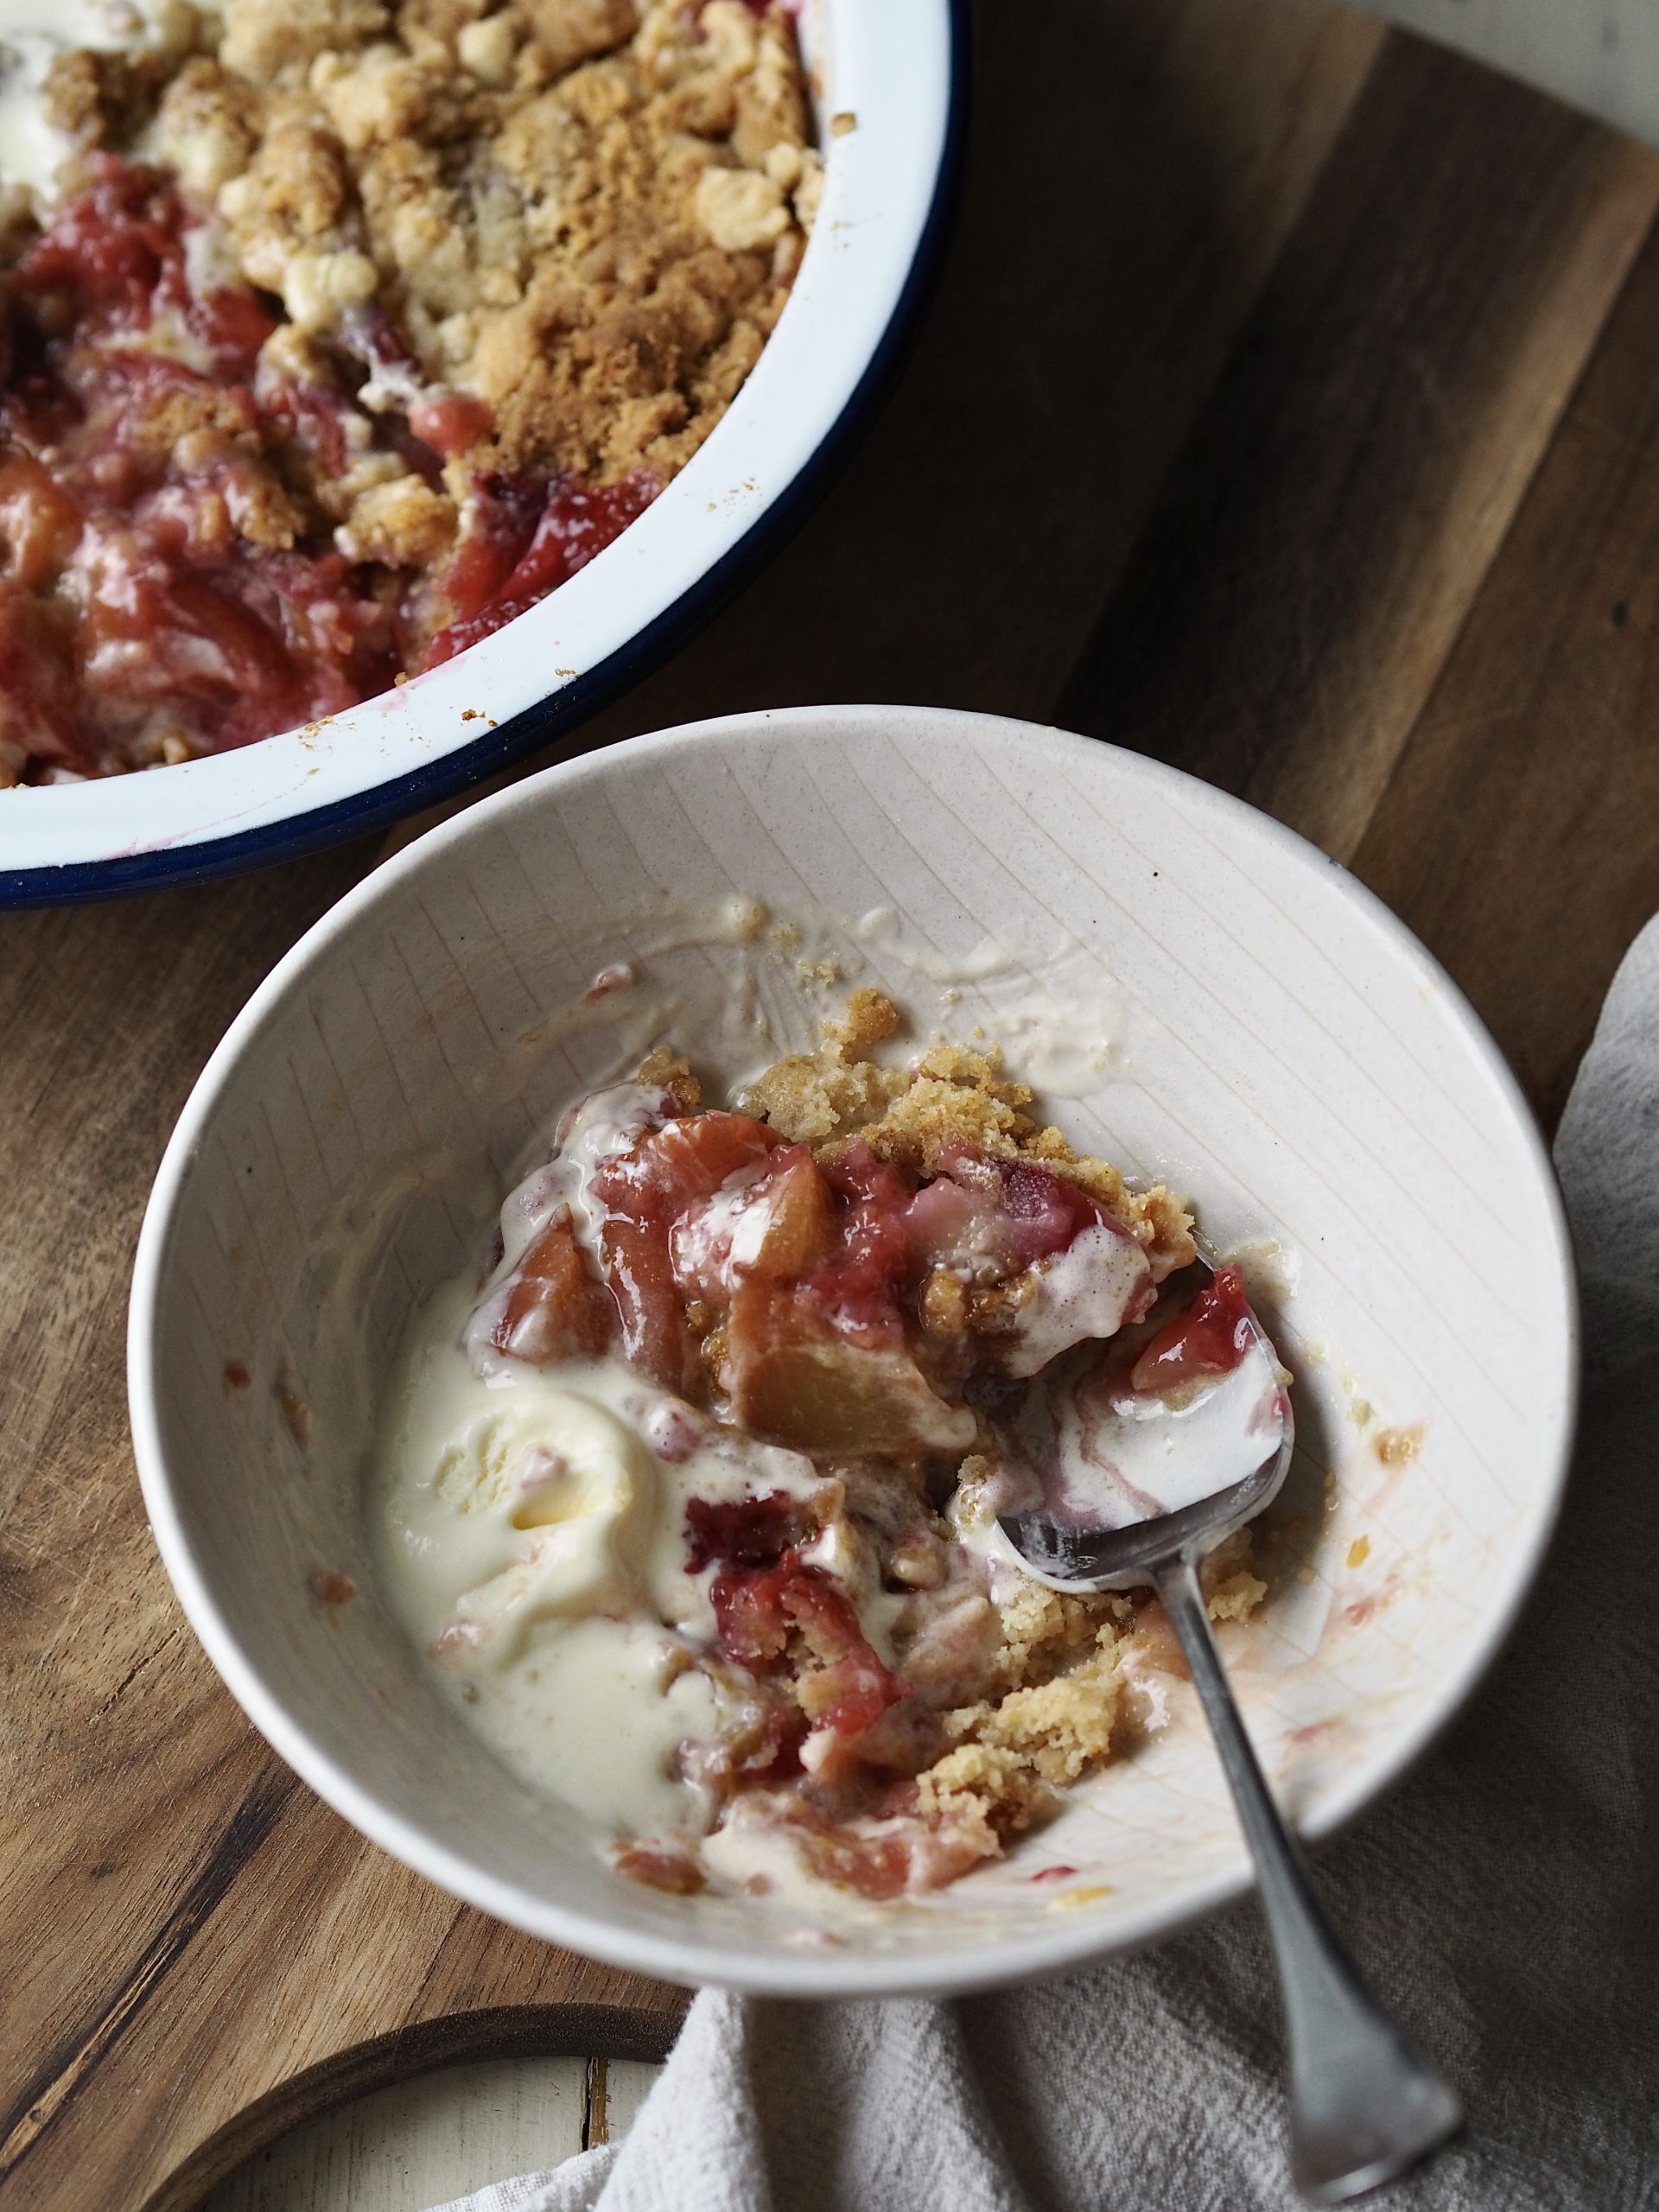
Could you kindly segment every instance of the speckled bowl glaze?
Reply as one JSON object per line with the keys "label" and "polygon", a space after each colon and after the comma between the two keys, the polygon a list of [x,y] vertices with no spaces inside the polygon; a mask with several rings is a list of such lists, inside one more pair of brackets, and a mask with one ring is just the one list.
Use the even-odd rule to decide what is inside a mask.
{"label": "speckled bowl glaze", "polygon": [[[1249,1877],[1217,1764],[1185,1684],[1145,1746],[1076,1789],[1058,1822],[934,1900],[821,1913],[770,1898],[667,1897],[617,1880],[579,1817],[517,1783],[439,1698],[377,1592],[359,1478],[366,1393],[416,1299],[474,1255],[490,1201],[556,1107],[641,1045],[582,993],[599,968],[627,961],[663,1000],[690,1004],[723,962],[749,960],[724,997],[779,1033],[819,1011],[800,968],[826,945],[929,1027],[1001,1033],[1049,1086],[1046,1104],[1073,1140],[1188,1192],[1215,1249],[1239,1249],[1296,1381],[1300,1440],[1262,1615],[1225,1637],[1243,1707],[1281,1797],[1312,1836],[1353,1815],[1397,1776],[1465,1697],[1510,1625],[1548,1537],[1570,1444],[1576,1364],[1570,1254],[1548,1158],[1513,1080],[1469,1007],[1406,930],[1349,875],[1263,816],[1173,772],[1107,746],[1002,720],[866,706],[742,716],[639,740],[525,781],[430,833],[371,876],[293,950],[232,1028],[190,1099],[161,1170],[136,1265],[130,1352],[133,1432],[152,1525],[185,1610],[233,1693],[282,1756],[365,1834],[461,1897],[543,1937],[669,1979],[818,1995],[969,1988],[1051,1972],[1160,1936],[1240,1892]],[[760,955],[683,918],[757,899],[772,918]],[[330,1607],[308,1586],[319,1565],[353,1575],[359,1595]]]}
{"label": "speckled bowl glaze", "polygon": [[[944,232],[965,106],[965,0],[802,0],[798,19],[813,76],[827,171],[823,210],[787,305],[755,369],[702,450],[624,535],[556,593],[454,660],[330,721],[235,752],[147,773],[65,786],[0,791],[0,905],[57,903],[224,874],[367,831],[467,786],[580,721],[672,648],[735,588],[804,509],[886,383],[923,296]],[[830,129],[831,117],[852,117],[852,128]]]}

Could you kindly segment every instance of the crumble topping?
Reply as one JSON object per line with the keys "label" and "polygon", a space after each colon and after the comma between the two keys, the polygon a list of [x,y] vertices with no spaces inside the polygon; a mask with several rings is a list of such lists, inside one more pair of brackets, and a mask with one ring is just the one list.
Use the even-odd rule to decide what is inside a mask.
{"label": "crumble topping", "polygon": [[[742,0],[709,0],[700,12],[671,0],[639,10],[625,0],[229,0],[214,50],[213,19],[178,4],[171,45],[139,55],[71,51],[53,65],[45,92],[52,118],[83,148],[144,153],[216,209],[245,281],[282,299],[290,333],[357,349],[352,314],[373,301],[407,340],[420,384],[474,395],[494,419],[467,451],[493,467],[569,473],[603,484],[641,469],[671,475],[705,438],[758,356],[793,276],[822,189],[794,38],[781,10],[759,16]],[[291,334],[277,347],[288,372],[309,358]]]}
{"label": "crumble topping", "polygon": [[[0,194],[0,281],[22,369],[43,360],[69,411],[86,415],[88,383],[136,361],[172,360],[179,374],[120,391],[119,424],[100,419],[69,454],[37,391],[0,383],[0,473],[14,453],[56,480],[83,523],[102,496],[79,480],[113,443],[143,465],[110,506],[112,520],[158,489],[194,519],[186,549],[152,532],[142,550],[174,607],[232,601],[226,624],[181,616],[162,632],[184,631],[165,705],[132,715],[99,692],[98,640],[76,636],[75,613],[100,587],[41,486],[0,484],[0,576],[51,605],[40,615],[0,607],[0,679],[20,660],[0,721],[0,783],[25,772],[93,773],[237,743],[355,702],[409,669],[445,659],[563,581],[635,517],[708,437],[755,362],[788,294],[823,188],[791,20],[779,5],[651,0],[229,0],[222,17],[180,0],[149,0],[144,43],[60,51],[45,74],[44,107],[70,153],[49,200],[13,186]],[[288,634],[271,610],[289,588],[259,565],[273,551],[341,567],[311,578],[330,607],[318,634]],[[255,704],[227,637],[251,620],[272,637]]]}
{"label": "crumble topping", "polygon": [[933,1176],[948,1150],[965,1144],[992,1158],[1034,1160],[1088,1193],[1131,1230],[1161,1275],[1190,1264],[1196,1255],[1190,1213],[1161,1185],[1136,1192],[1114,1166],[1077,1154],[1058,1129],[1039,1124],[1026,1110],[1033,1102],[1030,1087],[1005,1077],[1000,1049],[935,1044],[904,1070],[884,1069],[868,1056],[871,1049],[893,1035],[900,1025],[898,1010],[877,991],[865,988],[854,992],[842,1017],[825,1022],[825,1044],[817,1054],[789,1057],[779,1062],[744,1094],[741,1102],[789,1138],[830,1153],[860,1139],[876,1157],[918,1175]]}

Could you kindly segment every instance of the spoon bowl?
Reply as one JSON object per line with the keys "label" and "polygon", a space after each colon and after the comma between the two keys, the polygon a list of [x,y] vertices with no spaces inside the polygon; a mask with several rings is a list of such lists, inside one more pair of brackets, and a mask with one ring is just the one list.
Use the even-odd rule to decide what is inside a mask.
{"label": "spoon bowl", "polygon": [[[1054,1588],[1077,1592],[1133,1588],[1155,1581],[1158,1565],[1175,1555],[1202,1557],[1269,1506],[1283,1485],[1294,1452],[1294,1420],[1278,1356],[1254,1313],[1245,1306],[1237,1319],[1239,1360],[1231,1375],[1249,1385],[1205,1431],[1208,1491],[1169,1511],[1101,1525],[1088,1512],[1090,1491],[1100,1497],[1098,1480],[1083,1488],[1065,1484],[1065,1468],[1052,1467],[1041,1500],[1000,1516],[1001,1525],[1029,1572]],[[1119,1504],[1126,1488],[1150,1501],[1164,1432],[1178,1424],[1192,1427],[1223,1394],[1220,1382],[1176,1406],[1140,1391],[1141,1416],[1132,1426],[1120,1421],[1116,1433],[1134,1454],[1119,1452],[1112,1503]],[[1213,1266],[1201,1256],[1177,1281],[1198,1281],[1195,1305],[1217,1280]],[[1125,1486],[1123,1473],[1154,1470],[1144,1484]],[[1086,1346],[1073,1371],[1082,1378],[1091,1349]],[[1053,1474],[1061,1476],[1062,1499],[1055,1500]],[[1173,1302],[1166,1290],[1162,1311]]]}

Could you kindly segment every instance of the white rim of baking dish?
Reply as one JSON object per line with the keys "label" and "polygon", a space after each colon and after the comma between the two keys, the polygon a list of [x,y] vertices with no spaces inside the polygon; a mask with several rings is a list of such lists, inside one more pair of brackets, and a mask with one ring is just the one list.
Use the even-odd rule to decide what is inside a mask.
{"label": "white rim of baking dish", "polygon": [[0,791],[0,906],[68,903],[237,872],[369,832],[473,785],[577,724],[664,658],[736,591],[821,493],[894,372],[936,269],[948,228],[967,110],[968,0],[804,0],[798,14],[808,58],[828,81],[823,115],[852,117],[852,128],[824,130],[827,170],[823,204],[789,300],[755,367],[706,443],[643,514],[594,560],[546,599],[448,663],[336,716],[226,753],[133,775]]}
{"label": "white rim of baking dish", "polygon": [[[952,1959],[857,1949],[745,1958],[731,1943],[632,1931],[527,1893],[428,1837],[315,1744],[264,1679],[219,1607],[172,1496],[156,1408],[159,1344],[153,1326],[175,1214],[199,1146],[242,1056],[329,945],[450,843],[471,835],[482,817],[540,805],[549,792],[612,770],[621,755],[669,754],[709,739],[820,722],[828,714],[847,727],[888,726],[918,709],[856,704],[747,714],[677,727],[545,769],[430,830],[359,883],[300,939],[255,992],[207,1064],[181,1116],[159,1168],[137,1245],[129,1319],[129,1403],[137,1467],[151,1529],[180,1603],[225,1684],[270,1746],[327,1802],[374,1843],[454,1896],[525,1932],[614,1966],[683,1984],[803,1999],[966,1993],[1072,1972],[1097,1959],[1143,1947],[1203,1920],[1255,1886],[1241,1839],[1235,1862],[1175,1903],[1150,1904],[1097,1935],[1081,1915],[1051,1932],[991,1940]],[[923,710],[935,737],[992,733],[1064,777],[1086,755],[1114,753],[1203,822],[1246,816],[1292,859],[1314,858],[1338,880],[1344,898],[1437,998],[1487,1073],[1533,1175],[1528,1201],[1541,1208],[1560,1271],[1567,1319],[1567,1382],[1548,1468],[1493,1593],[1491,1610],[1415,1723],[1327,1795],[1299,1829],[1312,1842],[1334,1833],[1400,1781],[1462,1707],[1509,1636],[1556,1525],[1577,1421],[1579,1333],[1577,1279],[1565,1210],[1548,1148],[1514,1074],[1469,1001],[1405,925],[1354,876],[1298,835],[1243,802],[1170,766],[1076,734],[968,712]]]}

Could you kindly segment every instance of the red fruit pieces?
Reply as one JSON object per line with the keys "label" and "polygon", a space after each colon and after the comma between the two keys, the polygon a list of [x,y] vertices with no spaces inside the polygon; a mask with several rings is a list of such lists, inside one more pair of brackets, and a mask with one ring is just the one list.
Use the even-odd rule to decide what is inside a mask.
{"label": "red fruit pieces", "polygon": [[709,1198],[733,1176],[760,1161],[781,1142],[766,1126],[744,1115],[713,1112],[672,1119],[645,1136],[629,1152],[605,1163],[593,1177],[592,1195],[603,1212],[601,1237],[608,1277],[620,1313],[625,1351],[629,1360],[671,1389],[690,1395],[696,1382],[695,1357],[674,1273],[670,1243],[675,1224],[695,1201]]}
{"label": "red fruit pieces", "polygon": [[16,264],[16,281],[26,292],[67,294],[82,315],[95,315],[103,328],[147,328],[156,296],[166,287],[182,289],[182,220],[175,191],[158,170],[98,155],[91,161],[89,188],[62,201],[48,227]]}
{"label": "red fruit pieces", "polygon": [[601,1226],[601,1239],[610,1287],[620,1313],[624,1354],[631,1363],[677,1395],[692,1395],[695,1376],[693,1347],[673,1277],[664,1228],[657,1222],[612,1216]]}
{"label": "red fruit pieces", "polygon": [[820,1877],[874,1899],[887,1900],[907,1892],[941,1887],[1001,1852],[997,1834],[983,1819],[920,1813],[912,1786],[897,1791],[870,1816],[832,1824],[823,1814],[802,1807],[789,1821],[788,1827],[807,1866]]}
{"label": "red fruit pieces", "polygon": [[185,237],[199,219],[188,211],[172,180],[161,169],[99,154],[88,162],[88,185],[60,203],[49,226],[22,257],[13,276],[20,293],[33,301],[49,296],[69,302],[85,332],[117,335],[148,329],[158,308],[176,308],[194,334],[213,353],[215,377],[225,381],[251,378],[258,351],[276,324],[251,295],[220,288],[197,294],[186,270]]}
{"label": "red fruit pieces", "polygon": [[783,1141],[763,1123],[746,1115],[717,1110],[673,1118],[645,1135],[632,1151],[601,1167],[595,1185],[607,1204],[643,1208],[646,1204],[670,1218],[683,1211],[695,1199],[709,1196],[742,1170],[761,1160]]}
{"label": "red fruit pieces", "polygon": [[[289,492],[282,480],[291,456],[303,464],[320,423],[328,470],[342,474],[347,459],[337,403],[319,402],[301,419],[278,392],[251,393],[256,355],[275,325],[255,298],[227,289],[194,289],[185,251],[196,216],[162,172],[101,155],[91,161],[87,188],[60,203],[49,227],[10,272],[5,370],[0,376],[0,575],[39,601],[35,617],[13,606],[4,618],[0,734],[38,760],[94,774],[167,751],[221,751],[348,707],[389,683],[397,664],[391,611],[333,547],[284,540]],[[145,340],[160,319],[189,328],[207,353],[188,364],[164,335]]]}
{"label": "red fruit pieces", "polygon": [[1108,1218],[1103,1209],[1079,1188],[1046,1166],[1027,1160],[998,1160],[964,1149],[944,1160],[940,1175],[918,1192],[906,1212],[915,1267],[921,1272],[938,1265],[964,1267],[980,1260],[1005,1274],[1015,1274],[1067,1248],[1083,1230]]}
{"label": "red fruit pieces", "polygon": [[776,1170],[787,1205],[779,1209],[765,1243],[762,1264],[741,1275],[732,1295],[723,1377],[737,1420],[752,1433],[805,1452],[909,1452],[957,1440],[952,1412],[934,1396],[908,1351],[898,1293],[911,1264],[903,1212],[912,1194],[910,1184],[859,1145],[823,1170],[792,1155]]}
{"label": "red fruit pieces", "polygon": [[441,633],[428,651],[428,665],[448,658],[473,639],[455,634],[469,627],[496,601],[533,537],[543,497],[537,486],[505,472],[496,472],[474,480],[469,525],[442,586],[454,620],[450,629]]}
{"label": "red fruit pieces", "polygon": [[850,1601],[827,1579],[804,1569],[787,1582],[782,1595],[783,1610],[798,1628],[818,1666],[798,1677],[798,1692],[803,1708],[813,1722],[843,1738],[855,1737],[869,1727],[891,1707],[909,1694],[909,1686],[884,1664],[867,1639]]}
{"label": "red fruit pieces", "polygon": [[735,1501],[713,1501],[694,1497],[687,1502],[688,1573],[697,1573],[712,1562],[747,1567],[775,1566],[785,1553],[808,1539],[813,1531],[813,1516],[802,1501],[778,1490],[750,1498]]}
{"label": "red fruit pieces", "polygon": [[909,1686],[884,1664],[865,1636],[852,1604],[826,1576],[802,1564],[798,1551],[791,1548],[772,1567],[723,1566],[710,1587],[719,1648],[726,1657],[759,1675],[774,1673],[790,1654],[792,1630],[799,1635],[795,1688],[803,1710],[814,1725],[845,1739],[858,1736],[909,1692]]}
{"label": "red fruit pieces", "polygon": [[490,409],[478,398],[462,392],[419,398],[410,409],[408,426],[412,435],[447,459],[463,452],[488,435],[493,427]]}
{"label": "red fruit pieces", "polygon": [[935,1395],[912,1356],[899,1295],[912,1263],[905,1211],[916,1194],[909,1180],[858,1146],[825,1169],[804,1145],[787,1145],[763,1124],[741,1114],[711,1112],[675,1118],[598,1171],[592,1187],[603,1213],[601,1240],[630,1359],[672,1389],[691,1395],[701,1380],[683,1305],[696,1298],[725,1319],[721,1379],[737,1421],[753,1435],[807,1452],[912,1452],[967,1448],[973,1422]]}
{"label": "red fruit pieces", "polygon": [[[434,668],[509,621],[575,574],[634,521],[661,488],[656,477],[639,472],[610,486],[582,486],[564,475],[539,480],[498,472],[476,480],[468,526],[442,588],[453,619],[433,639],[421,664]],[[443,425],[452,435],[460,435],[459,425]]]}
{"label": "red fruit pieces", "polygon": [[759,1675],[770,1672],[785,1656],[788,1645],[790,1624],[783,1605],[783,1593],[788,1580],[799,1570],[792,1554],[776,1567],[768,1570],[723,1569],[714,1578],[709,1594],[716,1621],[716,1639],[720,1650],[734,1663]]}
{"label": "red fruit pieces", "polygon": [[567,1213],[562,1210],[541,1231],[524,1253],[509,1284],[491,1333],[491,1342],[502,1352],[536,1366],[573,1357],[596,1357],[605,1350],[617,1321],[616,1305],[605,1286],[589,1273]]}
{"label": "red fruit pieces", "polygon": [[1014,1230],[1022,1263],[1028,1266],[1067,1247],[1083,1230],[1108,1218],[1104,1209],[1077,1186],[1049,1169],[1026,1159],[1000,1164],[1003,1207]]}
{"label": "red fruit pieces", "polygon": [[1007,1220],[1000,1205],[1000,1179],[978,1186],[943,1173],[918,1191],[905,1207],[904,1221],[912,1272],[925,1274],[938,1267],[950,1268],[970,1279],[988,1268],[998,1274],[1015,1271],[1019,1265]]}
{"label": "red fruit pieces", "polygon": [[912,1272],[912,1249],[905,1213],[914,1194],[913,1185],[890,1165],[876,1160],[861,1141],[824,1171],[839,1202],[837,1253],[810,1278],[821,1304],[852,1324],[868,1328],[889,1328],[898,1325],[898,1293]]}
{"label": "red fruit pieces", "polygon": [[1225,1374],[1238,1365],[1250,1347],[1255,1324],[1245,1294],[1241,1270],[1236,1265],[1219,1268],[1184,1313],[1154,1336],[1141,1351],[1130,1374],[1130,1389],[1147,1395],[1165,1395],[1199,1377]]}
{"label": "red fruit pieces", "polygon": [[798,1848],[810,1870],[822,1878],[875,1901],[888,1901],[903,1894],[908,1886],[912,1858],[911,1839],[899,1834],[870,1835],[848,1827],[822,1830],[803,1829],[798,1832]]}
{"label": "red fruit pieces", "polygon": [[276,321],[252,296],[228,288],[219,288],[203,294],[191,293],[185,308],[186,319],[196,336],[210,349],[221,372],[244,378],[253,376],[260,351],[276,327]]}

